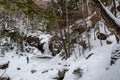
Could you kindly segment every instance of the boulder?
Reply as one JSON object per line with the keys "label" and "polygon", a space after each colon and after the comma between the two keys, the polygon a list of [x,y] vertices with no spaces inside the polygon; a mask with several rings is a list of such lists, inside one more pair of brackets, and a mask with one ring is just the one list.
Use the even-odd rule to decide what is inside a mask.
{"label": "boulder", "polygon": [[96,34],[98,39],[102,40],[106,40],[107,39],[107,35],[102,33],[97,32],[97,34]]}

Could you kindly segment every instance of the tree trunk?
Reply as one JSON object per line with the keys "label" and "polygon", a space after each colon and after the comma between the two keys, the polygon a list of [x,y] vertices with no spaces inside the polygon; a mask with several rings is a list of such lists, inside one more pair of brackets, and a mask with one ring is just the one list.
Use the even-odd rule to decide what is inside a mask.
{"label": "tree trunk", "polygon": [[[96,9],[97,13],[101,13],[101,15],[107,25],[108,29],[114,34],[116,35],[114,36],[118,36],[117,37],[120,41],[120,25],[117,23],[116,22],[111,16],[111,14],[110,16],[104,7],[104,5],[98,0],[91,0],[93,1],[93,5]],[[113,15],[112,14],[112,16],[113,16]]]}
{"label": "tree trunk", "polygon": [[116,8],[117,10],[116,5],[116,1],[114,0],[113,1],[114,13],[115,17],[117,17],[117,13]]}

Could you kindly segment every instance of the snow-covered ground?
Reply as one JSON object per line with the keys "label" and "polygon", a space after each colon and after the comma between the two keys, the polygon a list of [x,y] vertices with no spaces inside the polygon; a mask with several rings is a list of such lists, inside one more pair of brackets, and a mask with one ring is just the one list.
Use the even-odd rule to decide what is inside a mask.
{"label": "snow-covered ground", "polygon": [[[33,53],[28,53],[22,52],[23,56],[18,54],[17,55],[15,50],[8,52],[6,52],[4,57],[0,55],[0,65],[8,62],[9,60],[9,66],[3,76],[6,77],[10,77],[11,80],[57,80],[54,78],[58,77],[58,72],[63,70],[66,69],[68,70],[65,75],[63,80],[120,80],[120,60],[117,60],[116,63],[111,66],[110,64],[111,58],[111,54],[112,52],[115,48],[117,44],[116,45],[116,40],[114,35],[110,35],[107,40],[111,41],[113,43],[111,44],[106,44],[106,40],[102,40],[102,47],[100,41],[100,40],[96,38],[96,40],[94,40],[94,30],[91,30],[91,37],[90,39],[91,51],[86,50],[85,53],[81,53],[82,55],[83,56],[79,56],[79,51],[80,50],[76,49],[75,54],[71,55],[71,57],[66,60],[62,60],[61,56],[58,53],[58,55],[54,57],[51,56],[50,57],[51,53],[48,49],[48,43],[50,37],[52,37],[48,34],[44,34],[40,32],[36,33],[32,33],[28,32],[27,36],[36,36],[43,40],[40,41],[42,42],[46,42],[44,46],[43,46],[45,50],[44,55],[41,52],[36,49],[34,49]],[[104,33],[108,35],[111,33],[107,30],[106,29],[107,33],[105,31],[103,26],[100,26],[100,32]],[[81,69],[80,76],[79,74],[75,74],[74,71],[78,69]],[[1,70],[0,68],[0,77],[4,72],[6,70]],[[29,63],[27,63],[26,57],[29,57]],[[19,30],[23,31],[24,27]],[[89,58],[87,57],[91,54],[94,54],[89,57]],[[83,37],[87,37],[84,35],[83,33]],[[76,59],[76,54],[77,55],[77,59]],[[3,41],[5,41],[4,39]],[[87,58],[89,59],[86,59]]]}
{"label": "snow-covered ground", "polygon": [[110,62],[112,47],[112,45],[108,45],[110,46],[104,46],[100,48],[97,48],[89,52],[90,53],[94,53],[94,55],[93,55],[88,59],[79,59],[74,62],[73,61],[70,67],[70,70],[67,72],[65,77],[64,80],[75,80],[75,76],[71,77],[68,76],[72,74],[74,69],[79,68],[83,69],[83,76],[80,78],[76,80],[120,80],[120,75],[119,77],[120,73],[120,69],[119,68],[120,64],[119,62],[120,60],[118,60],[118,61],[115,65],[111,66],[110,67]]}
{"label": "snow-covered ground", "polygon": [[[8,76],[12,79],[10,80],[56,80],[53,78],[58,77],[58,72],[64,70],[64,69],[68,69],[63,80],[120,80],[120,60],[117,60],[117,61],[114,65],[110,66],[110,62],[112,49],[113,49],[116,44],[116,42],[114,36],[110,36],[109,39],[109,40],[113,42],[112,44],[108,45],[107,45],[105,41],[101,41],[103,42],[103,46],[100,45],[100,41],[98,39],[96,40],[95,41],[93,36],[91,36],[91,45],[93,46],[91,51],[87,51],[83,54],[86,56],[77,57],[79,58],[77,60],[74,54],[67,60],[62,60],[60,56],[58,55],[54,57],[52,57],[48,55],[45,56],[47,57],[43,57],[43,56],[39,51],[35,50],[33,52],[37,54],[31,54],[23,53],[26,54],[22,56],[15,54],[15,51],[12,51],[8,53],[6,53],[4,57],[0,57],[0,64],[7,63],[9,60],[10,62],[9,66],[7,69],[4,75],[2,76]],[[81,69],[82,76],[76,76],[74,73],[73,75],[74,70],[79,69],[77,68]],[[87,59],[86,58],[89,54],[93,54],[92,56]],[[30,60],[28,64],[26,58],[26,57],[28,56]],[[1,76],[4,71],[5,70],[0,70],[0,74]],[[48,40],[48,39],[47,35],[43,38],[45,39],[45,37],[47,42]],[[91,33],[92,35],[94,34],[92,33]],[[103,31],[102,29],[101,31]]]}

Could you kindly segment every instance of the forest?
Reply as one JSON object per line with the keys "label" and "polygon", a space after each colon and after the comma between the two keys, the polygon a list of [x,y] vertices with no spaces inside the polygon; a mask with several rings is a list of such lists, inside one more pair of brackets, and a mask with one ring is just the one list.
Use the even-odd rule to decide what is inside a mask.
{"label": "forest", "polygon": [[0,80],[120,80],[120,51],[120,0],[0,0]]}

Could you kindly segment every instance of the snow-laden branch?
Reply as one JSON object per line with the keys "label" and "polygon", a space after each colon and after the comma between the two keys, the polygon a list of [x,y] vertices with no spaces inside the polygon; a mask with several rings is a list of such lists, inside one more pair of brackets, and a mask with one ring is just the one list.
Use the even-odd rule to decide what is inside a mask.
{"label": "snow-laden branch", "polygon": [[109,18],[110,16],[112,20],[113,19],[116,24],[119,25],[120,28],[120,20],[113,15],[110,11],[110,10],[105,7],[102,3],[101,0],[99,0],[99,1],[103,8],[109,16]]}
{"label": "snow-laden branch", "polygon": [[116,38],[120,40],[120,20],[115,17],[102,3],[101,0],[91,0],[93,1],[93,5],[95,8],[98,14],[99,12],[107,25],[108,29],[114,34],[115,34]]}

